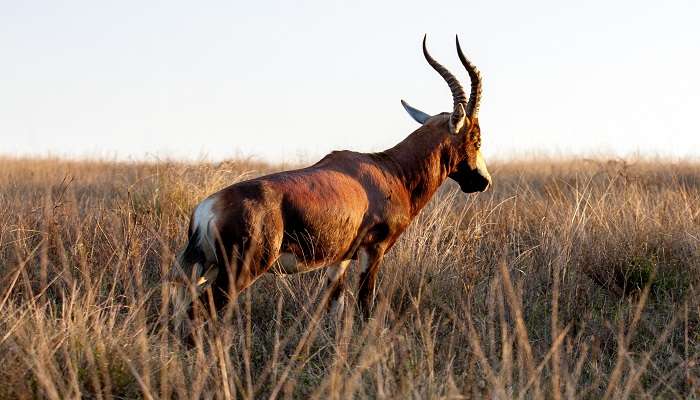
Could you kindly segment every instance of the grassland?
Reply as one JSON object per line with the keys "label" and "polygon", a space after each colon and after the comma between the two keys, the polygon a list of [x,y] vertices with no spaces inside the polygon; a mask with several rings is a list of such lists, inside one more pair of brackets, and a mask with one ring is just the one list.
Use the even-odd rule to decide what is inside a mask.
{"label": "grassland", "polygon": [[171,335],[162,322],[168,318],[167,285],[161,280],[184,242],[189,211],[208,193],[242,179],[283,167],[243,161],[212,164],[74,162],[45,159],[0,159],[0,398],[353,398],[700,398],[700,163],[654,160],[533,160],[492,163],[493,191],[468,197],[448,183],[423,211],[384,260],[374,318],[363,323],[354,307],[357,272],[351,266],[346,312],[340,322],[327,317],[317,306],[324,280],[321,271],[292,276],[267,275],[242,294],[230,308],[199,330],[191,347]]}

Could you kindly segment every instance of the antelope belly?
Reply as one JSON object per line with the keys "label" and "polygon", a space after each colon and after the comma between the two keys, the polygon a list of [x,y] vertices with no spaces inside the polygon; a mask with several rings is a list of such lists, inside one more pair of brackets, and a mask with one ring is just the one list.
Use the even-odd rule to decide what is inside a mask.
{"label": "antelope belly", "polygon": [[324,264],[314,263],[305,263],[299,260],[295,254],[291,253],[283,252],[275,262],[276,267],[275,269],[284,274],[289,274],[300,273],[310,271],[324,266]]}

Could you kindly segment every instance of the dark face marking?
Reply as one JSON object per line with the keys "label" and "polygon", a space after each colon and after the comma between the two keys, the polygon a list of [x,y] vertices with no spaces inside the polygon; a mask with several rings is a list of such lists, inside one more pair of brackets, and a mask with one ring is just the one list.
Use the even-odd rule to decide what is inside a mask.
{"label": "dark face marking", "polygon": [[480,152],[481,140],[478,120],[475,120],[471,125],[465,134],[464,146],[463,150],[466,156],[457,166],[455,170],[447,176],[459,184],[461,190],[466,193],[482,192],[487,189],[491,182],[491,179]]}
{"label": "dark face marking", "polygon": [[490,184],[490,179],[481,174],[478,169],[472,169],[466,159],[458,164],[457,169],[452,173],[448,175],[448,176],[459,184],[461,190],[465,193],[483,192]]}

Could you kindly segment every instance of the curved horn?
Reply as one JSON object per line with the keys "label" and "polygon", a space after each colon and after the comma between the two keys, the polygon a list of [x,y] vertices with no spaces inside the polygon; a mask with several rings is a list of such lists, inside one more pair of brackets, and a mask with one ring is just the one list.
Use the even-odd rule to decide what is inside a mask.
{"label": "curved horn", "polygon": [[471,91],[468,103],[466,109],[466,113],[470,118],[478,115],[482,91],[482,79],[479,70],[467,59],[462,50],[457,35],[456,38],[456,45],[459,58],[469,75],[471,82]]}
{"label": "curved horn", "polygon": [[432,58],[427,49],[426,45],[427,33],[423,40],[423,50],[424,56],[429,64],[438,72],[447,83],[452,93],[454,106],[455,108],[459,104],[467,104],[467,99],[463,88],[457,79],[447,69]]}

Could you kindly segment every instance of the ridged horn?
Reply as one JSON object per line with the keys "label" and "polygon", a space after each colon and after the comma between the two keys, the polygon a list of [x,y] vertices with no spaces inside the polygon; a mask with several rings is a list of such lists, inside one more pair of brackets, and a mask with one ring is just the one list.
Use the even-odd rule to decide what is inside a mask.
{"label": "ridged horn", "polygon": [[478,115],[482,91],[482,79],[479,71],[474,64],[473,64],[467,59],[462,50],[459,41],[458,36],[456,36],[456,45],[459,58],[469,75],[471,82],[471,91],[468,103],[466,107],[466,113],[470,118]]}
{"label": "ridged horn", "polygon": [[455,76],[451,73],[443,66],[434,59],[432,58],[427,49],[426,45],[427,33],[423,40],[423,50],[424,56],[429,64],[436,70],[447,83],[452,93],[454,106],[455,107],[460,104],[467,105],[467,98],[463,88]]}

